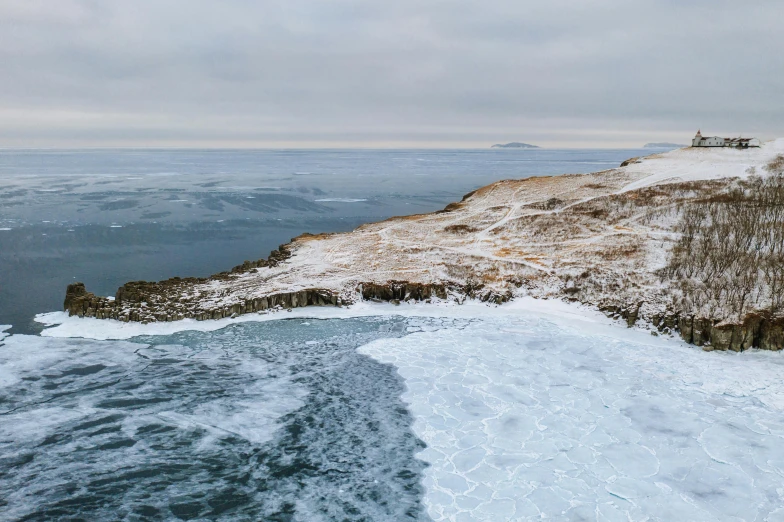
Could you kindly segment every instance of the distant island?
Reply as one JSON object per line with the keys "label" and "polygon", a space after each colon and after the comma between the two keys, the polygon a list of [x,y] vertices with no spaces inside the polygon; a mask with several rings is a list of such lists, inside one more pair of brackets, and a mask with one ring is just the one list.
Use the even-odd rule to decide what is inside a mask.
{"label": "distant island", "polygon": [[670,143],[664,142],[659,143],[648,143],[644,145],[644,148],[684,148],[688,145]]}
{"label": "distant island", "polygon": [[536,149],[540,147],[533,145],[525,143],[517,142],[510,142],[512,143],[500,144],[495,144],[490,148],[506,148],[527,149]]}

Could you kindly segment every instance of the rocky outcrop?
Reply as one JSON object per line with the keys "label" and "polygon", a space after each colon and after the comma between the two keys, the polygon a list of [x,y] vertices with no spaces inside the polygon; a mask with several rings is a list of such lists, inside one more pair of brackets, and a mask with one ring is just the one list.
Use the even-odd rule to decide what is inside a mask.
{"label": "rocky outcrop", "polygon": [[461,289],[443,284],[412,284],[405,281],[391,281],[385,284],[371,283],[364,283],[359,285],[358,289],[363,299],[381,301],[397,302],[409,300],[422,301],[426,301],[434,298],[447,299],[450,292],[460,292]]}
{"label": "rocky outcrop", "polygon": [[685,341],[703,347],[705,351],[722,350],[743,351],[750,348],[758,348],[776,351],[784,349],[784,318],[771,316],[765,313],[754,313],[746,316],[742,322],[736,323],[722,322],[718,320],[699,317],[685,317],[683,321],[688,327],[680,333]]}
{"label": "rocky outcrop", "polygon": [[633,164],[637,164],[641,163],[641,158],[639,157],[633,157],[622,162],[620,166],[621,167],[625,167]]}
{"label": "rocky outcrop", "polygon": [[487,290],[481,285],[463,285],[451,282],[447,283],[440,283],[424,284],[393,280],[382,284],[376,283],[362,283],[356,288],[363,299],[369,300],[393,302],[408,301],[424,301],[428,302],[432,299],[453,300],[459,303],[468,298],[496,304],[501,304],[512,299],[512,293],[498,293]]}
{"label": "rocky outcrop", "polygon": [[192,306],[186,301],[179,301],[162,293],[152,293],[159,290],[161,283],[133,282],[125,285],[118,290],[121,300],[98,297],[86,291],[82,283],[70,284],[65,303],[65,310],[72,316],[119,320],[125,322],[167,322],[185,319],[206,320],[217,319],[270,310],[281,310],[307,306],[339,306],[343,304],[337,294],[319,289],[305,289],[294,292],[281,293],[248,300],[225,307],[207,308]]}
{"label": "rocky outcrop", "polygon": [[228,271],[215,274],[207,278],[185,278],[175,277],[159,282],[136,281],[128,282],[118,289],[114,299],[99,296],[87,291],[84,284],[79,282],[68,285],[64,302],[64,310],[72,316],[140,322],[174,321],[187,318],[200,320],[215,319],[246,313],[275,309],[285,309],[310,305],[339,305],[340,301],[336,293],[317,289],[308,289],[295,292],[283,292],[222,307],[206,308],[199,306],[198,298],[186,296],[193,285],[215,281],[224,281],[257,268],[274,267],[291,257],[288,243],[271,252],[268,258],[255,261],[246,261]]}
{"label": "rocky outcrop", "polygon": [[[333,291],[315,288],[275,294],[247,300],[223,307],[206,308],[196,299],[179,297],[195,282],[201,282],[206,279],[176,277],[162,282],[135,281],[127,283],[118,289],[115,299],[100,297],[86,291],[84,284],[80,282],[68,286],[64,306],[70,316],[116,319],[125,322],[167,322],[185,319],[208,320],[234,317],[244,314],[311,306],[341,306],[354,303]],[[357,298],[398,304],[402,301],[422,301],[454,299],[459,302],[468,297],[498,304],[511,300],[511,294],[499,294],[487,291],[483,292],[481,287],[441,283],[427,284],[411,283],[404,281],[390,281],[384,284],[370,282],[358,284],[356,290]]]}
{"label": "rocky outcrop", "polygon": [[[669,310],[663,314],[657,314],[645,319],[662,333],[676,333],[686,342],[701,347],[706,351],[733,351],[740,352],[753,348],[776,351],[784,349],[784,318],[760,312],[749,314],[741,321],[737,323],[685,314]],[[617,320],[624,320],[630,328],[639,321],[642,302],[626,306],[622,306],[607,304],[601,305],[600,309],[607,315]]]}
{"label": "rocky outcrop", "polygon": [[69,312],[69,316],[107,318],[113,318],[111,313],[114,308],[114,304],[111,299],[97,296],[91,292],[87,292],[84,283],[78,282],[68,285],[64,302],[64,309]]}
{"label": "rocky outcrop", "polygon": [[[177,299],[196,282],[202,282],[210,278],[175,278],[159,282],[136,281],[127,283],[118,289],[115,299],[100,297],[87,291],[83,283],[75,283],[67,286],[64,309],[72,316],[119,320],[126,322],[165,322],[185,319],[208,320],[239,316],[243,314],[290,309],[308,306],[344,306],[354,302],[329,290],[313,288],[275,294],[247,300],[223,307],[203,308],[197,299]],[[736,324],[669,311],[647,317],[641,317],[642,301],[626,305],[603,303],[598,306],[605,314],[632,327],[642,320],[651,323],[660,333],[677,334],[686,342],[701,347],[706,351],[721,350],[743,351],[752,348],[777,351],[784,349],[784,318],[762,313],[749,314],[742,322]],[[510,301],[512,292],[504,294],[488,291],[481,285],[474,286],[451,283],[420,284],[394,279],[383,284],[372,282],[359,283],[356,288],[356,298],[399,304],[403,301],[453,300],[459,302],[467,298],[498,304]],[[230,272],[224,272],[211,278],[229,277]],[[240,266],[240,270],[250,269],[247,262]],[[285,247],[275,252],[286,252]]]}

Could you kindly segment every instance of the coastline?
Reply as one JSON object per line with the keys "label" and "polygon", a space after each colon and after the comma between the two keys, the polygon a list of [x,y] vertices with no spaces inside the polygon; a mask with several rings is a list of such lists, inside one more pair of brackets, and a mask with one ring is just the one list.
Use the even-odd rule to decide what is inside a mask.
{"label": "coastline", "polygon": [[687,342],[710,349],[742,351],[754,347],[777,350],[784,344],[784,322],[776,317],[703,317],[678,310],[657,271],[664,267],[673,240],[676,207],[719,193],[784,151],[784,139],[753,151],[707,151],[687,149],[628,160],[619,168],[595,173],[500,181],[477,190],[438,212],[392,218],[340,234],[301,235],[274,251],[268,259],[244,263],[229,271],[206,278],[174,278],[157,283],[131,282],[121,287],[114,299],[95,296],[79,284],[69,286],[64,306],[69,315],[113,319],[127,323],[159,323],[212,320],[312,306],[340,307],[371,299],[396,303],[407,301],[477,301],[499,304],[525,296],[548,299],[562,299],[590,306],[632,326],[639,320],[666,334],[677,332]]}
{"label": "coastline", "polygon": [[[169,335],[184,331],[208,332],[247,322],[264,322],[282,320],[322,320],[385,316],[469,319],[486,315],[500,317],[526,314],[551,320],[561,327],[572,330],[608,334],[612,332],[620,338],[649,332],[642,328],[618,328],[619,323],[592,307],[578,303],[523,296],[499,305],[493,305],[476,300],[467,300],[460,304],[455,301],[441,300],[429,303],[421,302],[403,302],[397,305],[390,302],[362,301],[343,307],[302,307],[293,309],[288,313],[272,312],[260,314],[245,314],[234,317],[203,321],[192,319],[170,322],[127,322],[70,316],[65,312],[50,312],[37,315],[35,320],[47,327],[40,335],[44,337],[65,338],[79,337],[96,340],[124,340],[147,335]],[[667,341],[667,337],[655,338],[649,335],[646,340],[656,345]]]}

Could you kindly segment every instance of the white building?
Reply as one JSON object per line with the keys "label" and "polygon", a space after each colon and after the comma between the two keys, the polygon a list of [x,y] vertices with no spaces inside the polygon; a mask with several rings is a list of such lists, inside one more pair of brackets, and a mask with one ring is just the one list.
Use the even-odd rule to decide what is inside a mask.
{"label": "white building", "polygon": [[725,147],[725,139],[718,137],[703,137],[700,130],[698,130],[692,142],[692,147]]}
{"label": "white building", "polygon": [[702,136],[700,130],[698,130],[692,142],[692,147],[725,147],[740,148],[759,147],[761,144],[760,140],[756,138],[733,138],[709,137]]}

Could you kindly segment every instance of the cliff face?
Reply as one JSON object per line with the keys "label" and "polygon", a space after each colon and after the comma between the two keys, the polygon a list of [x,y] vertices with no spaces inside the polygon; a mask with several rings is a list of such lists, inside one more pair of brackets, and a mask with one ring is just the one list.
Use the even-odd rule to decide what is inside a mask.
{"label": "cliff face", "polygon": [[72,315],[142,322],[221,318],[238,314],[316,305],[341,306],[364,298],[390,301],[474,298],[499,304],[520,295],[571,300],[593,305],[631,325],[643,320],[663,332],[680,332],[686,341],[714,349],[782,348],[782,320],[774,314],[756,311],[740,318],[718,310],[708,318],[682,304],[677,289],[662,276],[673,243],[680,237],[676,227],[685,207],[727,192],[756,170],[760,172],[784,150],[784,139],[758,149],[744,151],[687,149],[636,159],[616,169],[584,175],[571,175],[502,181],[477,190],[434,214],[401,217],[366,225],[346,234],[302,235],[272,253],[268,259],[247,263],[208,278],[176,278],[155,283],[133,281],[122,286],[113,300],[92,295],[80,283],[68,287],[64,308]]}

